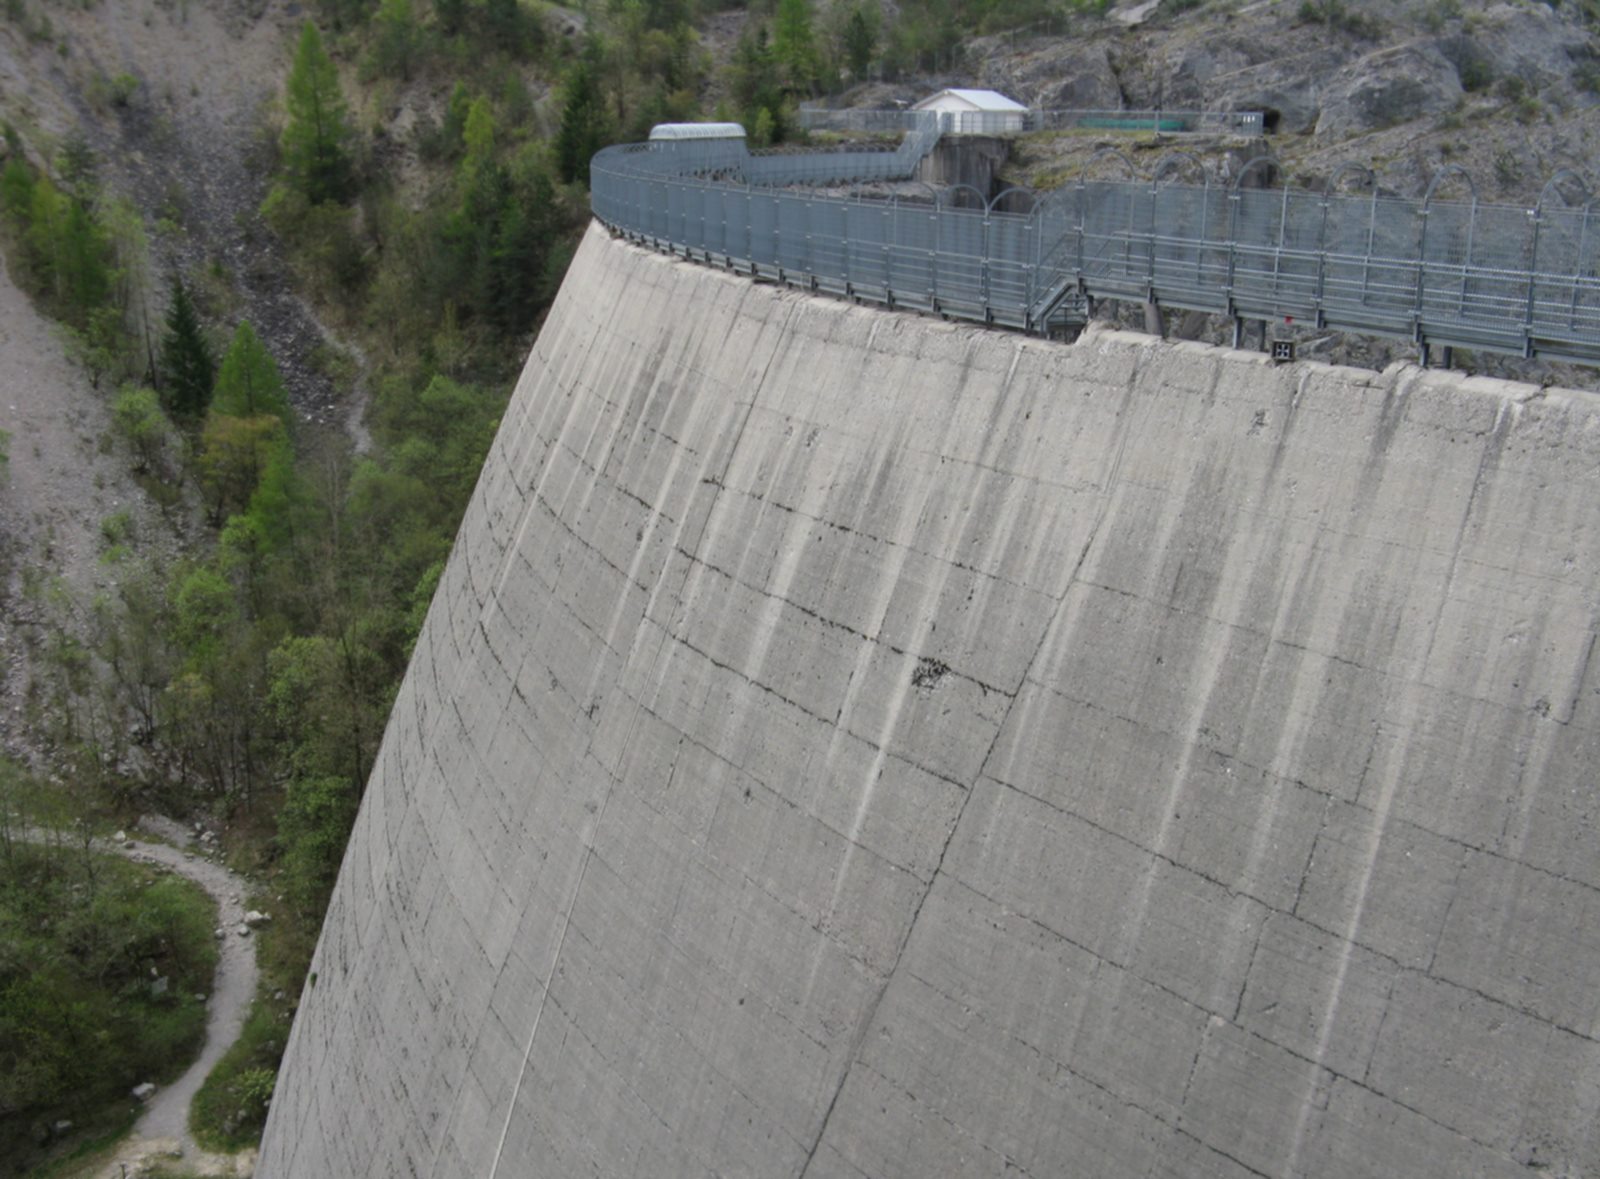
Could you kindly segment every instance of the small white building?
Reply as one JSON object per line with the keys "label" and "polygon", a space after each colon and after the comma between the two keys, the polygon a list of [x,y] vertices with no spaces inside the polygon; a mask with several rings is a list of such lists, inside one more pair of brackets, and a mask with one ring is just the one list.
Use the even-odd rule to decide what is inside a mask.
{"label": "small white building", "polygon": [[913,110],[935,112],[941,115],[946,133],[982,134],[1024,131],[1029,108],[996,91],[983,89],[948,88],[940,91],[914,104]]}
{"label": "small white building", "polygon": [[706,123],[664,123],[653,126],[649,134],[650,141],[670,141],[716,139],[746,139],[746,132],[741,124],[728,122]]}

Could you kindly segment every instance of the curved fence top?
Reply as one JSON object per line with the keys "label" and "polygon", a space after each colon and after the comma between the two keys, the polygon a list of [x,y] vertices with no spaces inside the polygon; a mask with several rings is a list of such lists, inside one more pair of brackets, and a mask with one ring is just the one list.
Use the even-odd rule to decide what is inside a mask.
{"label": "curved fence top", "polygon": [[[1320,327],[1405,338],[1417,342],[1600,364],[1600,230],[1581,180],[1558,174],[1533,209],[1452,198],[1455,174],[1441,174],[1422,201],[1357,192],[1262,189],[1188,182],[1195,160],[1172,154],[1154,179],[1089,180],[1039,195],[1012,189],[992,201],[976,190],[901,192],[892,199],[821,193],[820,187],[909,180],[941,135],[936,121],[924,119],[894,148],[755,153],[738,139],[662,141],[604,149],[591,162],[592,207],[599,220],[638,240],[748,272],[830,292],[1040,333],[1083,320],[1095,299],[1122,299],[1243,318],[1292,320]],[[1586,203],[1570,206],[1558,195],[1562,186],[1583,188]],[[1335,180],[1359,189],[1343,168]]]}

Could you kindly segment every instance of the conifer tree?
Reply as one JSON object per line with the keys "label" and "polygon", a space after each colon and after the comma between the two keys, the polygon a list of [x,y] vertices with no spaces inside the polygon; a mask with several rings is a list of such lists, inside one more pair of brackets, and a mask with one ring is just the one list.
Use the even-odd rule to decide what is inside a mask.
{"label": "conifer tree", "polygon": [[286,424],[290,421],[288,402],[276,364],[246,319],[240,323],[220,366],[211,407],[214,414],[248,418],[270,415],[278,417]]}
{"label": "conifer tree", "polygon": [[196,420],[204,413],[211,398],[216,376],[216,361],[204,334],[194,305],[181,279],[174,277],[161,352],[161,366],[164,379],[163,400],[168,412],[181,419]]}
{"label": "conifer tree", "polygon": [[561,123],[556,139],[557,170],[564,182],[578,181],[588,187],[590,158],[604,145],[607,136],[606,113],[599,85],[597,64],[598,48],[592,43],[570,72],[566,81]]}
{"label": "conifer tree", "polygon": [[377,27],[373,50],[373,61],[379,73],[409,80],[418,47],[418,28],[411,0],[380,0],[376,23]]}
{"label": "conifer tree", "polygon": [[437,26],[445,35],[450,36],[460,31],[465,13],[465,0],[435,0],[433,7],[434,20]]}
{"label": "conifer tree", "polygon": [[287,83],[286,102],[288,120],[281,137],[283,170],[289,183],[313,203],[344,200],[350,189],[349,131],[345,106],[336,69],[327,54],[314,24],[305,22]]}
{"label": "conifer tree", "polygon": [[97,187],[99,163],[95,152],[82,133],[75,129],[65,139],[55,157],[57,170],[63,185],[70,193],[82,200],[91,200]]}
{"label": "conifer tree", "polygon": [[32,206],[34,183],[33,173],[17,153],[12,155],[0,172],[0,213],[17,226],[25,226]]}
{"label": "conifer tree", "polygon": [[786,81],[792,89],[810,91],[814,85],[817,73],[817,57],[808,0],[778,0],[773,41],[774,55],[783,69]]}
{"label": "conifer tree", "polygon": [[876,23],[864,6],[857,6],[851,12],[843,28],[842,38],[844,57],[853,79],[859,81],[866,77],[877,48],[877,32]]}

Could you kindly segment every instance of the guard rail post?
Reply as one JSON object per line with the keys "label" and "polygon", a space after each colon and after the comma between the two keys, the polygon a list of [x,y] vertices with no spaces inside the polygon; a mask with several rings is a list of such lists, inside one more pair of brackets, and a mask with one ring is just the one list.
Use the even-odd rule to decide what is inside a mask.
{"label": "guard rail post", "polygon": [[1412,313],[1414,338],[1419,347],[1419,362],[1425,369],[1429,364],[1429,350],[1422,324],[1422,312],[1425,289],[1425,274],[1428,207],[1425,203],[1418,212],[1419,224],[1416,264],[1416,279],[1413,300]]}
{"label": "guard rail post", "polygon": [[1524,356],[1530,358],[1533,353],[1533,328],[1536,296],[1535,291],[1543,197],[1540,201],[1528,214],[1531,222],[1529,255],[1527,265],[1527,275],[1523,333]]}

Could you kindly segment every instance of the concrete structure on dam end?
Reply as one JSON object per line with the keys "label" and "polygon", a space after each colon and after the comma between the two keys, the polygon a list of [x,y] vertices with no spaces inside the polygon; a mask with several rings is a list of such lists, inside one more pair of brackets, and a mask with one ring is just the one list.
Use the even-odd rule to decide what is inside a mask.
{"label": "concrete structure on dam end", "polygon": [[510,403],[400,693],[345,861],[278,1084],[258,1174],[282,1177],[771,1176],[1574,1176],[1600,1173],[1600,664],[1600,397],[1403,367],[1372,374],[1101,331],[1068,346],[812,297],[643,251],[591,228]]}

